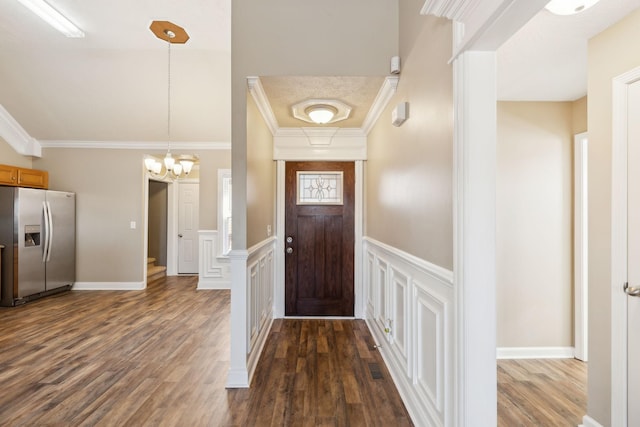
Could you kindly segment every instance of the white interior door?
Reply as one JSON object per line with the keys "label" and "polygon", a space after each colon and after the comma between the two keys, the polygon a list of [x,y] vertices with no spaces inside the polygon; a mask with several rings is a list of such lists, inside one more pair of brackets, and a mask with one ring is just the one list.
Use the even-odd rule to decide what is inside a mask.
{"label": "white interior door", "polygon": [[178,274],[194,274],[198,273],[198,238],[199,216],[199,183],[179,183],[179,190],[178,227]]}
{"label": "white interior door", "polygon": [[[627,340],[628,344],[627,351],[627,377],[628,392],[627,396],[628,420],[628,426],[640,426],[640,81],[629,85],[628,98],[628,170],[627,243],[627,278],[628,284],[627,293],[631,295],[627,299]],[[633,296],[636,292],[639,295]]]}

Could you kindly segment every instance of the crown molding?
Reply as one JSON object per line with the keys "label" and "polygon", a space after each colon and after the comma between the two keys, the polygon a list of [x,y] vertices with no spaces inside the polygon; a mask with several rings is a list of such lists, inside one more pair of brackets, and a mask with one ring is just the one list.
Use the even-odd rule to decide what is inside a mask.
{"label": "crown molding", "polygon": [[301,128],[280,128],[274,137],[274,160],[331,160],[342,161],[367,160],[367,136],[361,128],[313,127],[303,127]]}
{"label": "crown molding", "polygon": [[247,85],[250,93],[256,104],[272,135],[276,134],[279,128],[276,118],[272,110],[266,94],[263,88],[259,77],[247,77]]}
{"label": "crown molding", "polygon": [[[167,142],[163,141],[86,141],[60,140],[43,140],[38,143],[43,148],[105,149],[121,149],[144,150],[167,150]],[[227,150],[231,149],[231,142],[174,142],[171,143],[171,148],[175,150]]]}
{"label": "crown molding", "polygon": [[481,2],[481,0],[426,0],[420,12],[423,15],[433,15],[433,16],[446,18],[451,20],[464,22],[467,17]]}
{"label": "crown molding", "polygon": [[395,93],[396,91],[399,80],[399,76],[387,76],[374,101],[363,123],[362,128],[365,135],[369,133],[377,121]]}
{"label": "crown molding", "polygon": [[41,157],[41,146],[37,140],[29,135],[15,119],[10,114],[1,104],[0,106],[0,136],[18,153],[22,155],[29,156]]}

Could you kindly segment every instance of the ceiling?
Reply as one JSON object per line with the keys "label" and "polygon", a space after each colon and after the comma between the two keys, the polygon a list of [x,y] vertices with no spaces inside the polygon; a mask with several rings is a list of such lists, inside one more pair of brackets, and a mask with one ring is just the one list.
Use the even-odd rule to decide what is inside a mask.
{"label": "ceiling", "polygon": [[[230,22],[231,0],[49,0],[49,2],[79,25],[87,35],[82,39],[69,39],[55,31],[15,0],[2,0],[0,8],[0,103],[32,137],[44,141],[164,141],[167,137],[167,45],[152,34],[148,27],[152,20],[169,20],[185,28],[191,37],[186,45],[172,45],[171,139],[176,141],[229,142],[231,137],[230,90]],[[588,39],[640,6],[640,0],[603,0],[582,14],[569,17],[557,17],[543,10],[498,51],[498,98],[504,100],[574,100],[586,94],[586,52]],[[290,105],[307,98],[338,98],[353,107],[353,118],[332,126],[360,127],[385,77],[374,78],[348,77],[262,77],[263,86],[280,127],[297,127],[310,125],[291,117]]]}
{"label": "ceiling", "polygon": [[640,0],[601,0],[600,2],[580,14],[569,16],[557,16],[543,9],[497,51],[497,65],[498,77],[497,82],[498,100],[558,101],[571,101],[586,95],[587,87],[587,44],[588,40],[621,19],[629,13],[640,6]]}

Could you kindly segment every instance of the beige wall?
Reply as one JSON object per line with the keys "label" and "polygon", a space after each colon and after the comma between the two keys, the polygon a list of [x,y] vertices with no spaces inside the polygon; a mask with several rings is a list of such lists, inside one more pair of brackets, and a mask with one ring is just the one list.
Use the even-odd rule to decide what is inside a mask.
{"label": "beige wall", "polygon": [[572,102],[572,131],[573,135],[581,133],[586,132],[588,128],[587,117],[588,119],[587,110],[587,97],[585,96]]}
{"label": "beige wall", "polygon": [[569,347],[573,346],[572,261],[573,246],[572,221],[572,186],[573,104],[569,102],[499,102],[497,107],[496,198],[496,261],[497,347]]}
{"label": "beige wall", "polygon": [[[310,76],[354,76],[387,75],[391,56],[398,55],[398,2],[385,0],[327,0],[319,2],[292,0],[278,0],[266,2],[258,0],[233,0],[232,5],[232,154],[234,249],[242,249],[257,238],[247,236],[247,218],[260,216],[263,206],[251,205],[252,213],[247,212],[247,196],[256,190],[246,178],[260,174],[248,170],[247,160],[248,154],[246,76],[287,75]],[[262,163],[258,168],[269,167]]]}
{"label": "beige wall", "polygon": [[262,241],[268,237],[267,226],[271,227],[271,233],[275,233],[276,172],[275,163],[273,159],[273,138],[252,97],[247,94],[247,236],[247,247],[250,247]]}
{"label": "beige wall", "polygon": [[609,425],[611,413],[610,399],[611,365],[611,282],[610,244],[611,238],[611,190],[612,78],[640,66],[640,44],[634,42],[640,39],[640,8],[618,23],[589,41],[588,50],[588,102],[589,159],[589,340],[588,414],[603,425]]}
{"label": "beige wall", "polygon": [[6,141],[0,138],[0,164],[4,164],[9,165],[27,168],[32,168],[32,161],[31,157],[22,155],[17,153]]}
{"label": "beige wall", "polygon": [[[77,282],[138,282],[143,279],[144,245],[143,215],[144,209],[143,150],[91,149],[44,149],[42,159],[34,159],[33,167],[49,171],[50,189],[72,191],[77,193],[76,213],[77,217]],[[217,229],[217,168],[229,168],[230,158],[229,150],[205,150],[196,152],[200,157],[200,229]],[[136,221],[138,226],[135,230],[130,229],[130,221]]]}
{"label": "beige wall", "polygon": [[[365,167],[366,203],[365,235],[448,269],[453,269],[452,177],[453,173],[453,122],[452,67],[446,63],[451,56],[452,29],[450,21],[418,14],[423,1],[413,0],[400,2],[400,50],[402,69],[396,94],[368,136],[368,160]],[[409,119],[400,127],[391,126],[391,111],[400,102],[409,102]]]}

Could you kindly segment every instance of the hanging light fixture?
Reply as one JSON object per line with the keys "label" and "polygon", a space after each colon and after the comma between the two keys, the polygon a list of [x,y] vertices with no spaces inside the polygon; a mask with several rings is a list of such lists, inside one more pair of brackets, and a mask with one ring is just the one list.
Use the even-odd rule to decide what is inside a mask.
{"label": "hanging light fixture", "polygon": [[166,178],[177,179],[187,177],[192,170],[194,165],[199,162],[197,155],[179,155],[175,158],[171,152],[171,45],[175,43],[182,44],[186,43],[189,37],[185,30],[181,27],[168,21],[153,21],[149,29],[160,39],[166,41],[168,46],[167,115],[167,152],[162,161],[154,156],[146,155],[144,160],[145,166],[149,174],[155,177],[162,179]]}

